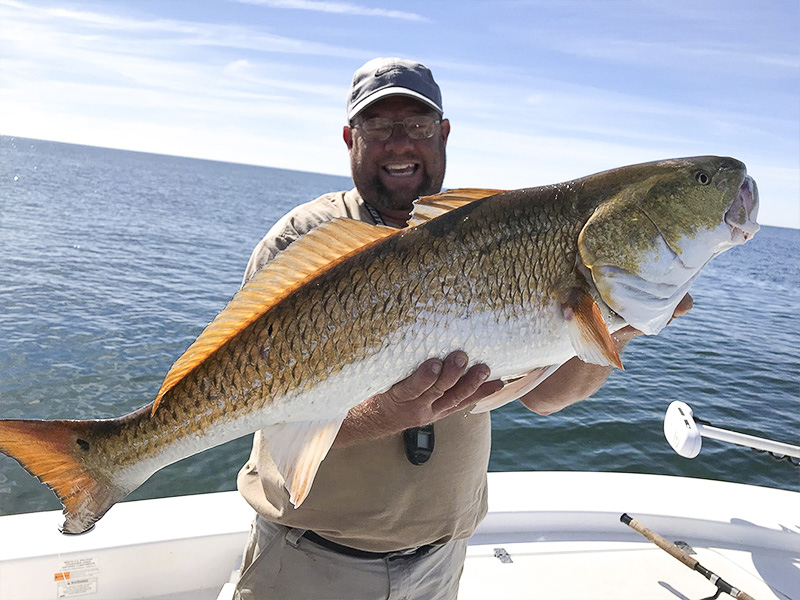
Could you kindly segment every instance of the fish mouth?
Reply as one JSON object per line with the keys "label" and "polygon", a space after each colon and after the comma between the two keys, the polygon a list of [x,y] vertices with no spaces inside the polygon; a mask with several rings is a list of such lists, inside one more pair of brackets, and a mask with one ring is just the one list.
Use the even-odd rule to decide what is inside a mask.
{"label": "fish mouth", "polygon": [[734,200],[724,215],[724,221],[729,227],[733,244],[742,244],[749,240],[761,228],[756,221],[759,205],[758,190],[755,182],[750,176],[746,175]]}

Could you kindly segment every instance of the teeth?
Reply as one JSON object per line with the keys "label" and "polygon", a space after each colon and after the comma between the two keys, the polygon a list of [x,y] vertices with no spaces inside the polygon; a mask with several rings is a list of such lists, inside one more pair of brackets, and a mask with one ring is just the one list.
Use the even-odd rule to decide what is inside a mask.
{"label": "teeth", "polygon": [[384,168],[389,174],[394,175],[409,175],[413,173],[415,169],[415,163],[399,163],[395,164],[384,165]]}

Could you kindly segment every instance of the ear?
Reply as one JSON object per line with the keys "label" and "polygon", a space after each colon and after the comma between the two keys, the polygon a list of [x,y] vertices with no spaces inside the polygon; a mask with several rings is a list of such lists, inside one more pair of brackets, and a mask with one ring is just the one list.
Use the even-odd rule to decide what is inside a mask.
{"label": "ear", "polygon": [[352,131],[351,127],[346,124],[343,128],[343,139],[347,146],[348,150],[352,149],[353,142]]}
{"label": "ear", "polygon": [[441,126],[442,140],[444,144],[446,144],[448,137],[450,133],[450,123],[448,119],[443,119],[441,122]]}

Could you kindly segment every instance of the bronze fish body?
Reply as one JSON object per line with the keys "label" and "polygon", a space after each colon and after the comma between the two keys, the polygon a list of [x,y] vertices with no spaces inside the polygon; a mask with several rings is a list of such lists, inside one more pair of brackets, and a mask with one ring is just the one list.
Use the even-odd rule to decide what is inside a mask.
{"label": "bronze fish body", "polygon": [[170,369],[153,403],[116,419],[76,421],[0,420],[0,449],[53,489],[64,505],[64,533],[86,532],[105,512],[165,465],[262,428],[293,504],[299,505],[309,492],[315,475],[349,409],[394,384],[426,359],[460,349],[511,383],[476,406],[476,411],[493,409],[525,393],[576,354],[587,362],[622,367],[610,334],[628,323],[651,335],[661,330],[703,266],[717,254],[750,238],[757,230],[758,191],[742,163],[732,158],[696,157],[629,166],[554,185],[504,192],[493,190],[456,190],[418,200],[409,228],[398,230],[342,219],[323,224],[293,244],[252,278]]}

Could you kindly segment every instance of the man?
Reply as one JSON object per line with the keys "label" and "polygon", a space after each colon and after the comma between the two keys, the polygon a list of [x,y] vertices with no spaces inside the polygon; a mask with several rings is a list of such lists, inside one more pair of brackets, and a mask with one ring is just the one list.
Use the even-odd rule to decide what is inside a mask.
{"label": "man", "polygon": [[[488,365],[470,366],[466,354],[457,350],[445,358],[433,357],[422,363],[412,375],[351,410],[315,479],[310,494],[299,508],[294,509],[259,431],[255,437],[251,458],[239,473],[238,488],[257,513],[245,553],[237,593],[239,598],[311,599],[455,599],[466,550],[466,541],[487,512],[486,474],[490,448],[489,414],[469,415],[472,404],[503,387],[499,381],[490,381]],[[342,133],[349,152],[355,189],[325,195],[295,209],[276,223],[254,250],[245,274],[245,281],[300,236],[329,219],[344,217],[395,227],[405,227],[416,197],[440,192],[445,172],[445,149],[451,126],[444,118],[440,90],[427,67],[407,60],[381,58],[370,61],[355,72],[348,100],[348,122]],[[572,360],[520,400],[534,412],[547,415],[594,393],[606,379],[611,369]],[[627,327],[614,334],[619,350],[639,332]],[[411,428],[425,426],[424,435]]]}

